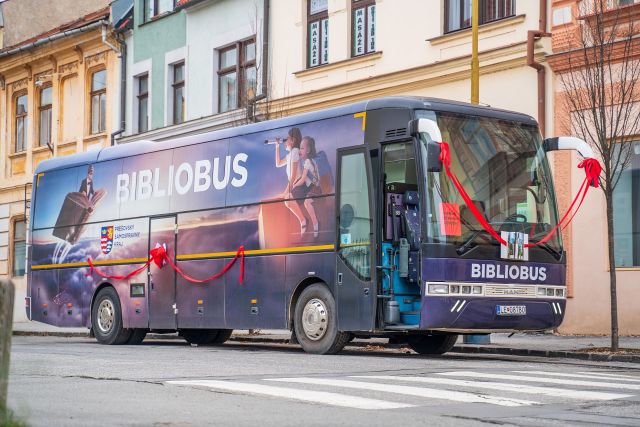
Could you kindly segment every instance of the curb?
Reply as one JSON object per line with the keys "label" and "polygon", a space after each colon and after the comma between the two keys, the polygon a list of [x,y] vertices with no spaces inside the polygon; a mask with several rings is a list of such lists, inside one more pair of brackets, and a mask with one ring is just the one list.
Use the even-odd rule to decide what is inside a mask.
{"label": "curb", "polygon": [[[613,362],[640,363],[640,355],[613,355],[594,353],[587,353],[575,351],[526,349],[477,345],[455,345],[451,351],[457,353],[502,355],[573,359],[586,361],[603,362]],[[233,335],[228,341],[232,342],[270,344],[291,344],[289,339],[283,338],[273,338],[256,336],[252,337],[244,335]],[[74,337],[89,338],[89,333],[79,332],[13,331],[13,336],[41,336]],[[403,347],[403,345],[360,341],[349,342],[348,346],[363,347],[370,345],[378,345],[390,349]],[[154,339],[182,339],[176,335],[149,334],[148,337]]]}

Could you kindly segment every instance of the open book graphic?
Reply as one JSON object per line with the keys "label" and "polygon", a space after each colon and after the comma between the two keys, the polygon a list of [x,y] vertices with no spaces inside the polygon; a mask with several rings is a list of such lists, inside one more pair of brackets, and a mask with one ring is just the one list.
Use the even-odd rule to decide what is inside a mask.
{"label": "open book graphic", "polygon": [[106,194],[106,189],[97,189],[90,200],[84,192],[72,192],[67,194],[59,214],[52,235],[70,243],[75,244],[84,230],[86,221],[87,223],[90,217]]}

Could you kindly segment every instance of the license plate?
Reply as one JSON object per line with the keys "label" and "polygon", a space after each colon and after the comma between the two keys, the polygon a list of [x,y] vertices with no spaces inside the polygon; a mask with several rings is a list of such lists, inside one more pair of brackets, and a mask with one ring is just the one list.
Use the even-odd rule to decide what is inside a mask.
{"label": "license plate", "polygon": [[526,315],[526,306],[522,305],[513,306],[509,305],[496,305],[496,314],[499,316],[521,316]]}

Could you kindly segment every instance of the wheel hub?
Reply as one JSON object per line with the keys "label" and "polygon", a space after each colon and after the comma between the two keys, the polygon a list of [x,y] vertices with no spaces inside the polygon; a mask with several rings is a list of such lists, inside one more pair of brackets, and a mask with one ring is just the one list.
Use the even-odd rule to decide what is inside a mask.
{"label": "wheel hub", "polygon": [[115,315],[115,309],[113,304],[111,300],[105,298],[100,304],[98,308],[97,315],[97,320],[98,326],[101,332],[105,334],[109,333],[113,326]]}
{"label": "wheel hub", "polygon": [[328,313],[324,302],[316,298],[314,298],[307,302],[303,310],[302,317],[302,325],[306,336],[311,340],[316,341],[321,339],[325,335],[328,325]]}

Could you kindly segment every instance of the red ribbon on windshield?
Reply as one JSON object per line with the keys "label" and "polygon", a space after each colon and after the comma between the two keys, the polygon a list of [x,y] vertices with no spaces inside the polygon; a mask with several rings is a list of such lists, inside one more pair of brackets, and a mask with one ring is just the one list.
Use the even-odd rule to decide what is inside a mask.
{"label": "red ribbon on windshield", "polygon": [[125,280],[135,276],[143,271],[153,262],[158,268],[162,268],[167,263],[179,274],[186,280],[193,283],[205,283],[216,279],[224,275],[235,263],[238,258],[240,259],[240,268],[239,283],[243,283],[245,266],[245,250],[243,245],[239,247],[233,259],[230,260],[221,271],[203,279],[196,279],[186,273],[172,261],[166,250],[165,246],[159,246],[150,250],[148,261],[140,267],[132,271],[126,275],[108,275],[97,268],[89,256],[88,261],[90,269],[86,276],[91,276],[94,272],[104,278],[120,280]]}
{"label": "red ribbon on windshield", "polygon": [[[576,196],[567,210],[559,222],[550,232],[537,242],[524,245],[526,247],[533,247],[544,243],[550,239],[557,231],[562,224],[565,229],[580,208],[590,187],[599,187],[599,178],[602,168],[598,160],[592,158],[588,158],[581,161],[578,167],[584,169],[586,175]],[[451,171],[451,161],[450,148],[448,142],[438,142],[441,150],[439,158],[445,169],[446,174],[450,179],[467,206],[474,216],[486,231],[502,245],[507,245],[507,243],[492,226],[478,209],[455,174]],[[577,202],[578,204],[574,212],[573,209]]]}

